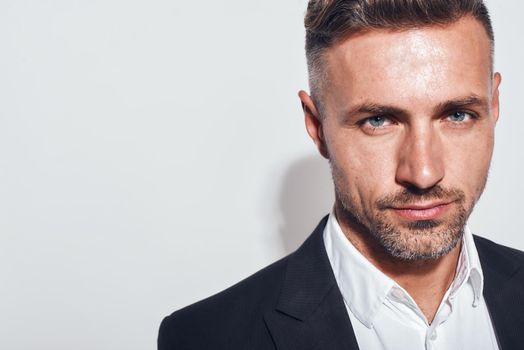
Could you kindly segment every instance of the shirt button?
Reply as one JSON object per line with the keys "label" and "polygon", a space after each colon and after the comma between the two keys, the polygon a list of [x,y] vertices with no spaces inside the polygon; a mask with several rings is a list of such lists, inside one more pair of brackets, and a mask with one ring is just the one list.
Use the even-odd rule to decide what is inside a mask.
{"label": "shirt button", "polygon": [[435,339],[436,341],[437,335],[435,331],[434,331],[431,336],[430,339],[434,341]]}

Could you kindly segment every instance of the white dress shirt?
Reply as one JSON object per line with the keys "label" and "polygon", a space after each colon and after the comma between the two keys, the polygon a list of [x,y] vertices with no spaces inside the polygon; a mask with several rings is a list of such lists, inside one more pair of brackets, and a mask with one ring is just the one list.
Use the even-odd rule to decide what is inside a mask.
{"label": "white dress shirt", "polygon": [[425,316],[410,295],[393,280],[380,271],[353,246],[343,233],[334,215],[331,213],[323,233],[326,251],[338,285],[344,300],[360,349],[365,350],[455,350],[498,350],[497,341],[488,311],[482,294],[483,286],[483,274],[472,234],[466,226],[456,274],[439,307],[432,324],[429,325]]}

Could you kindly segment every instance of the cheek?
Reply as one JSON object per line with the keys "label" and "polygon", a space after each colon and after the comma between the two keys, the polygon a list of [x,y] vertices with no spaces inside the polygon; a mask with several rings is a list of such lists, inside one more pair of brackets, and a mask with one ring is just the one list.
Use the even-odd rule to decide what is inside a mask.
{"label": "cheek", "polygon": [[359,142],[353,138],[353,142],[340,142],[332,145],[331,160],[337,167],[339,171],[339,181],[343,181],[343,185],[346,191],[350,193],[354,200],[358,200],[361,205],[367,206],[371,202],[375,202],[378,198],[390,193],[395,184],[395,165],[394,146],[381,144],[377,145],[368,143],[364,144]]}
{"label": "cheek", "polygon": [[470,196],[476,200],[480,196],[485,184],[493,150],[493,132],[487,132],[482,134],[478,133],[456,143],[454,148],[448,150],[448,168],[446,174],[452,183],[449,185],[465,190],[467,195]]}

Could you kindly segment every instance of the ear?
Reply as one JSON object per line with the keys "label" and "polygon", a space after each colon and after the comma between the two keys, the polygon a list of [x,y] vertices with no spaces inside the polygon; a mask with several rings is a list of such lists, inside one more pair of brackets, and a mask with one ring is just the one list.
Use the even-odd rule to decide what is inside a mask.
{"label": "ear", "polygon": [[499,89],[500,83],[501,85],[502,78],[501,74],[497,72],[497,73],[494,74],[492,85],[492,104],[491,106],[492,114],[495,120],[495,122],[498,121],[500,110]]}
{"label": "ear", "polygon": [[329,159],[329,155],[324,137],[322,121],[320,114],[314,103],[312,99],[305,91],[301,90],[298,94],[301,102],[305,118],[305,123],[306,129],[309,135],[317,147],[320,153],[324,158]]}

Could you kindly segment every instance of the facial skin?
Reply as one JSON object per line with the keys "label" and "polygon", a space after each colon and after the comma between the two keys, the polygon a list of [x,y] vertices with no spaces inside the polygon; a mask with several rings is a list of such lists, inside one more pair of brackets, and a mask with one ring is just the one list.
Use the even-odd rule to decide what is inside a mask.
{"label": "facial skin", "polygon": [[336,192],[335,211],[344,233],[369,259],[376,260],[381,255],[404,262],[434,260],[455,251],[467,219],[484,188],[493,150],[495,125],[499,114],[498,88],[501,78],[491,70],[490,43],[484,28],[477,20],[467,17],[447,26],[433,26],[401,31],[375,30],[353,35],[328,49],[324,57],[327,68],[327,80],[321,93],[323,110],[319,111],[310,97],[303,90],[299,94],[305,112],[307,129],[322,155],[330,160]]}

